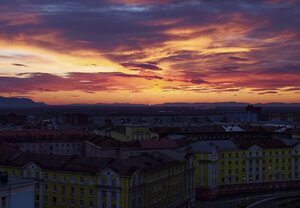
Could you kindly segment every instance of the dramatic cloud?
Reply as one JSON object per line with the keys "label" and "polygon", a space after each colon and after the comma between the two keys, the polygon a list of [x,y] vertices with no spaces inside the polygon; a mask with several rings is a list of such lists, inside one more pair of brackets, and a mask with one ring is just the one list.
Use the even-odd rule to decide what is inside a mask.
{"label": "dramatic cloud", "polygon": [[[17,96],[23,93],[35,93],[32,98],[47,102],[43,96],[50,92],[66,92],[111,93],[112,99],[117,98],[127,102],[127,95],[138,92],[140,97],[154,95],[152,103],[172,100],[183,101],[192,101],[231,100],[252,102],[256,99],[260,101],[300,101],[297,95],[300,87],[300,19],[300,2],[296,0],[263,0],[243,1],[169,0],[158,1],[150,0],[114,0],[92,1],[68,0],[64,1],[54,0],[39,1],[33,0],[23,1],[0,1],[0,93],[13,93]],[[80,99],[86,101],[83,94]]]}

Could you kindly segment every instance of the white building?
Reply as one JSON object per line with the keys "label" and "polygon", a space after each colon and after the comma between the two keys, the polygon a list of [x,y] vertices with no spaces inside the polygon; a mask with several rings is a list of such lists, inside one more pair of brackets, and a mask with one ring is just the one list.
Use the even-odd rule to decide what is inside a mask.
{"label": "white building", "polygon": [[14,177],[9,177],[4,173],[0,173],[1,182],[0,185],[0,208],[34,208],[34,193],[35,181],[30,179],[26,179]]}

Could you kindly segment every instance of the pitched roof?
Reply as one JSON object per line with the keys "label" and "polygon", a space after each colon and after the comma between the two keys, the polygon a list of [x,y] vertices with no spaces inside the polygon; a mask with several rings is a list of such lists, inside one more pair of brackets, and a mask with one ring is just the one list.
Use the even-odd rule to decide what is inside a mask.
{"label": "pitched roof", "polygon": [[179,147],[177,146],[179,145],[175,142],[177,141],[164,139],[162,140],[144,140],[139,142],[141,148],[146,149],[171,149]]}
{"label": "pitched roof", "polygon": [[[79,156],[65,156],[31,153],[26,152],[22,153],[19,153],[8,158],[4,161],[0,161],[2,165],[21,167],[32,162],[39,166],[40,168],[45,169],[67,171],[96,174],[101,170],[105,168],[110,168],[114,170],[122,175],[128,175],[132,174],[135,170],[139,169],[143,171],[153,171],[159,168],[162,168],[175,163],[180,163],[180,161],[165,155],[157,152],[149,154],[144,154],[137,156],[125,159],[115,158],[90,158]],[[5,153],[0,151],[0,158],[2,158]]]}
{"label": "pitched roof", "polygon": [[253,145],[257,145],[263,148],[282,148],[289,147],[288,145],[279,139],[235,139],[234,141],[240,150],[241,149],[247,149]]}

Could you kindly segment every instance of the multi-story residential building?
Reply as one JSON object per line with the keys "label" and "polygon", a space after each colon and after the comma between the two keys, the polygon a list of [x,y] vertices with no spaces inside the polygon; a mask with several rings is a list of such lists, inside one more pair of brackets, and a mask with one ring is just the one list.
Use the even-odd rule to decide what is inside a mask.
{"label": "multi-story residential building", "polygon": [[18,208],[23,207],[30,208],[34,208],[34,189],[36,181],[31,179],[26,179],[18,177],[8,177],[7,173],[5,172],[0,172],[0,208]]}
{"label": "multi-story residential building", "polygon": [[54,140],[56,139],[40,139],[37,141],[30,141],[18,142],[14,143],[19,147],[21,151],[25,152],[40,153],[46,154],[63,155],[83,155],[85,150],[85,142],[77,139],[64,140],[62,139]]}
{"label": "multi-story residential building", "polygon": [[143,207],[147,208],[178,207],[190,207],[194,199],[194,174],[193,157],[188,155],[185,159],[181,161],[159,153],[147,154],[143,154],[137,157],[133,157],[125,159],[97,158],[89,158],[78,156],[65,156],[46,154],[24,153],[16,151],[16,153],[0,161],[0,170],[7,172],[9,175],[35,179],[38,181],[35,191],[35,203],[36,207],[47,208],[65,207],[112,208],[138,208]]}
{"label": "multi-story residential building", "polygon": [[197,142],[191,145],[191,149],[195,154],[195,159],[196,169],[195,173],[196,181],[196,197],[207,199],[213,198],[219,195],[231,194],[235,193],[285,189],[292,188],[300,188],[300,145],[296,140],[288,139],[271,139],[267,140],[261,139],[246,140],[236,139],[234,140],[219,140],[203,141]]}
{"label": "multi-story residential building", "polygon": [[133,141],[148,140],[150,139],[159,136],[156,134],[152,133],[147,125],[140,125],[128,124],[124,126],[120,126],[112,128],[110,127],[104,128],[100,130],[95,131],[98,135],[107,136],[111,137],[120,141]]}

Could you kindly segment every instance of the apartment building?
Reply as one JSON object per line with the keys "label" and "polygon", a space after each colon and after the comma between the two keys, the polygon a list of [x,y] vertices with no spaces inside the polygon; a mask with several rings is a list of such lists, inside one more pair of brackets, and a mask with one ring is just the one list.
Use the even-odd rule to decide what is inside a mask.
{"label": "apartment building", "polygon": [[189,155],[182,161],[169,157],[160,153],[146,154],[125,159],[99,158],[89,158],[78,156],[67,156],[18,152],[1,161],[0,170],[8,173],[8,175],[34,179],[38,182],[35,188],[35,207],[46,208],[78,207],[99,208],[136,208],[143,207],[147,208],[178,207],[190,207],[194,200],[194,175],[193,156]]}
{"label": "apartment building", "polygon": [[222,195],[245,192],[251,192],[286,189],[300,188],[300,145],[297,140],[287,139],[270,139],[268,140],[260,139],[247,140],[236,139],[232,140],[210,140],[197,142],[191,145],[191,149],[195,154],[195,163],[196,169],[195,173],[196,181],[196,198],[209,199]]}

